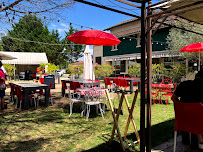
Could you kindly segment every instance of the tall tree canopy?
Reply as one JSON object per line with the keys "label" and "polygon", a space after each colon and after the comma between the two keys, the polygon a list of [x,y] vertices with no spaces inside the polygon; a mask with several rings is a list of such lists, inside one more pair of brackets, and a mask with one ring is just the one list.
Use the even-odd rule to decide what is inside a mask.
{"label": "tall tree canopy", "polygon": [[85,45],[77,44],[76,44],[72,42],[67,40],[67,37],[72,34],[78,31],[77,29],[74,29],[71,25],[70,28],[68,32],[65,32],[66,34],[65,38],[62,41],[63,44],[65,44],[64,47],[64,53],[66,53],[68,57],[68,61],[71,63],[76,61],[81,57],[83,56],[84,46]]}
{"label": "tall tree canopy", "polygon": [[[200,35],[193,33],[181,30],[182,29],[172,28],[171,28],[169,32],[169,34],[167,38],[168,48],[171,52],[173,54],[181,54],[183,58],[188,58],[188,59],[196,61],[198,57],[198,52],[196,53],[193,52],[193,53],[188,52],[182,53],[180,51],[184,46],[195,43],[202,42],[203,42],[203,38],[202,35]],[[203,33],[203,26],[195,24],[196,25],[191,25],[176,21],[175,24],[178,27],[182,27],[188,30],[194,31],[199,33]],[[203,58],[203,51],[201,54],[201,58]]]}
{"label": "tall tree canopy", "polygon": [[47,57],[49,62],[59,65],[60,64],[65,63],[65,62],[67,58],[66,56],[63,52],[62,54],[63,48],[61,44],[59,34],[57,30],[55,31],[49,32],[48,28],[42,24],[41,19],[36,17],[35,15],[26,15],[18,21],[20,22],[18,23],[14,23],[13,25],[13,29],[9,31],[8,32],[7,36],[2,37],[3,47],[4,51],[25,52],[46,52]]}

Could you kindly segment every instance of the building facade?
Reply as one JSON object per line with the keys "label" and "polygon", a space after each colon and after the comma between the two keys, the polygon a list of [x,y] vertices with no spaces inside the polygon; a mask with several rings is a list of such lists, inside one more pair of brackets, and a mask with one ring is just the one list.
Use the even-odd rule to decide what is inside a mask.
{"label": "building facade", "polygon": [[[141,55],[141,47],[140,43],[141,37],[140,39],[141,33],[141,23],[139,19],[134,18],[134,19],[129,20],[125,21],[113,26],[106,29],[104,30],[110,30],[110,33],[117,37],[121,42],[118,46],[94,46],[93,51],[93,57],[94,63],[103,64],[109,64],[114,66],[115,67],[118,74],[126,74],[128,70],[129,66],[133,65],[135,62],[140,63]],[[170,28],[162,26],[159,30],[158,29],[152,38],[152,51],[153,49],[152,56],[152,60],[153,64],[163,63],[167,66],[166,67],[171,65],[173,60],[175,56],[179,56],[170,54],[170,50],[167,50],[166,38],[169,33]],[[172,22],[172,19],[168,18],[167,22]]]}

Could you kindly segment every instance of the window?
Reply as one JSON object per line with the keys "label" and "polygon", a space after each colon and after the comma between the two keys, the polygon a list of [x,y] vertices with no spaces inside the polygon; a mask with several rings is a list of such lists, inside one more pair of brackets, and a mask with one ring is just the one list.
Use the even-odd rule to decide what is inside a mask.
{"label": "window", "polygon": [[96,57],[96,63],[100,64],[101,66],[101,57]]}
{"label": "window", "polygon": [[112,46],[111,52],[112,51],[117,51],[118,49],[117,50],[117,45],[116,45]]}

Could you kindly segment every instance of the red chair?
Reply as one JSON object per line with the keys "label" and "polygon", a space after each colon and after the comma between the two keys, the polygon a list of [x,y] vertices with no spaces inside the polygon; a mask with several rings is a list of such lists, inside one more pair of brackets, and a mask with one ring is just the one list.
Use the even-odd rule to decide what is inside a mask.
{"label": "red chair", "polygon": [[[19,109],[18,111],[22,110],[21,109],[23,99],[24,101],[24,96],[22,91],[21,88],[22,87],[17,86],[15,87],[17,96],[16,105],[16,109],[18,105],[18,100],[20,100]],[[34,100],[35,108],[37,105],[34,94],[30,94],[32,95],[28,95],[28,98],[32,98]]]}
{"label": "red chair", "polygon": [[45,84],[44,79],[45,78],[39,78],[39,80],[41,84]]}
{"label": "red chair", "polygon": [[115,83],[117,87],[120,87],[120,82],[118,78],[113,78],[113,83]]}
{"label": "red chair", "polygon": [[129,85],[126,79],[120,79],[120,86],[125,88],[126,89]]}
{"label": "red chair", "polygon": [[105,87],[106,85],[108,89],[108,86],[110,86],[110,90],[113,90],[111,88],[112,84],[110,78],[105,78]]}
{"label": "red chair", "polygon": [[[66,81],[65,80],[61,80],[62,86],[62,90],[67,90],[68,88],[66,84]],[[64,91],[64,98],[66,94]]]}
{"label": "red chair", "polygon": [[124,78],[122,76],[118,76],[118,78]]}
{"label": "red chair", "polygon": [[202,135],[203,135],[203,104],[199,102],[195,103],[190,103],[176,102],[175,100],[174,105],[175,116],[174,139],[174,146],[173,151],[175,152],[176,148],[176,143],[177,131],[181,130],[182,131],[188,132],[193,134]]}
{"label": "red chair", "polygon": [[81,86],[80,82],[74,82],[75,87],[75,91],[77,88],[81,88]]}
{"label": "red chair", "polygon": [[10,95],[10,101],[14,103],[14,99],[16,94],[15,89],[15,87],[13,83],[10,83],[11,90]]}
{"label": "red chair", "polygon": [[166,105],[168,105],[168,100],[170,96],[171,99],[171,95],[172,96],[174,91],[176,90],[177,84],[178,83],[174,83],[173,85],[174,87],[173,91],[165,94],[162,94],[162,95],[167,97],[167,100]]}
{"label": "red chair", "polygon": [[163,79],[161,82],[161,84],[173,84],[171,79],[165,78],[167,79]]}
{"label": "red chair", "polygon": [[[133,86],[138,86],[138,82],[133,82]],[[130,78],[133,79],[137,79],[139,78],[133,77]]]}

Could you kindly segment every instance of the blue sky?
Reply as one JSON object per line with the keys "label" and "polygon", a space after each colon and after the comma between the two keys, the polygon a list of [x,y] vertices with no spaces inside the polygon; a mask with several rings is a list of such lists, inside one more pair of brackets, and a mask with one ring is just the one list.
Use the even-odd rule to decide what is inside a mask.
{"label": "blue sky", "polygon": [[[64,10],[57,12],[61,15],[56,18],[54,18],[51,20],[45,21],[45,22],[51,32],[52,29],[60,31],[59,32],[61,37],[64,38],[65,34],[66,33],[64,32],[69,30],[69,28],[71,22],[73,27],[79,29],[77,30],[81,30],[81,26],[83,26],[82,30],[86,30],[92,28],[96,30],[102,30],[126,20],[132,19],[133,17],[106,10],[88,5],[82,3],[76,2],[72,7],[64,9]],[[114,0],[104,0],[100,1],[96,0],[89,0],[87,1],[91,2],[109,7],[126,12],[140,16],[140,9],[118,2]],[[2,29],[0,29],[2,33],[6,33],[5,30],[6,28],[11,29],[11,23],[10,26],[2,24],[0,28]],[[155,4],[161,0],[152,0]],[[41,13],[39,17],[43,18],[44,17]],[[17,16],[15,22],[18,22]],[[134,3],[134,4],[139,5],[141,4]],[[89,48],[92,49],[92,47]],[[134,2],[129,2],[132,3]],[[126,9],[123,8],[128,8]]]}
{"label": "blue sky", "polygon": [[[68,9],[61,14],[61,17],[62,15],[64,19],[62,19],[58,22],[57,20],[49,25],[49,29],[57,29],[62,37],[64,37],[65,31],[68,31],[70,24],[69,22],[71,22],[73,27],[79,29],[77,30],[81,30],[81,26],[83,26],[82,30],[86,30],[90,28],[92,28],[96,30],[103,30],[109,27],[126,20],[133,18],[133,17],[128,16],[106,10],[99,8],[80,3],[76,2],[70,9]],[[92,47],[89,48],[92,49]]]}

